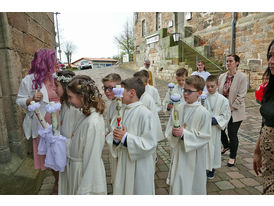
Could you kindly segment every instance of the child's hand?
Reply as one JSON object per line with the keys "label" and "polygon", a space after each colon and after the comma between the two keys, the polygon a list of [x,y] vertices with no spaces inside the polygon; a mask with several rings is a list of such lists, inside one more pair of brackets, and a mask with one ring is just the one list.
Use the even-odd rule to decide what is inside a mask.
{"label": "child's hand", "polygon": [[181,126],[177,128],[174,128],[173,126],[172,131],[173,136],[178,137],[182,137],[183,133],[183,129]]}
{"label": "child's hand", "polygon": [[173,104],[170,104],[170,102],[167,106],[168,111],[169,110],[173,108]]}
{"label": "child's hand", "polygon": [[127,131],[124,125],[122,125],[122,129],[121,130],[119,129],[114,129],[113,132],[114,139],[117,140],[121,141],[123,137]]}

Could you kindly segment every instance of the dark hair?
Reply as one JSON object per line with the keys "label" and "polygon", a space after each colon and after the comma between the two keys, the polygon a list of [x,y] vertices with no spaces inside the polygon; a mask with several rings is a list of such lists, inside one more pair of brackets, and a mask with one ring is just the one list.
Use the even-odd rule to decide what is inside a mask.
{"label": "dark hair", "polygon": [[136,91],[136,94],[139,99],[140,99],[142,95],[145,91],[145,87],[143,82],[140,78],[134,77],[133,78],[129,78],[125,80],[124,80],[120,83],[125,86],[123,87],[128,90],[133,89]]}
{"label": "dark hair", "polygon": [[[263,102],[267,102],[274,94],[274,75],[271,73],[269,65],[268,66],[268,67],[265,73],[268,72],[269,79],[269,83],[268,84],[264,90],[264,94],[262,103]],[[272,56],[271,57],[270,50],[271,48],[274,44],[274,39],[273,39],[268,48],[267,53],[267,60],[269,61]]]}
{"label": "dark hair", "polygon": [[188,77],[187,77],[185,81],[185,83],[192,86],[199,91],[203,91],[205,84],[205,82],[203,78],[197,75],[193,75]]}
{"label": "dark hair", "polygon": [[218,86],[218,76],[216,75],[211,75],[207,77],[206,82],[211,82],[215,81]]}
{"label": "dark hair", "polygon": [[[198,64],[201,63],[204,65],[204,71],[206,71],[205,62],[201,60],[200,61],[199,59]],[[196,71],[198,71],[198,67],[196,67]]]}
{"label": "dark hair", "polygon": [[116,83],[119,84],[121,83],[121,76],[119,74],[115,73],[111,73],[109,74],[102,79],[102,83],[106,82],[107,81],[111,81]]}
{"label": "dark hair", "polygon": [[140,78],[143,82],[144,84],[148,82],[149,78],[149,74],[148,71],[144,70],[140,70],[142,71],[139,71],[133,74],[134,77]]}
{"label": "dark hair", "polygon": [[67,89],[68,89],[73,93],[80,96],[83,96],[83,107],[81,108],[84,115],[89,116],[91,113],[89,108],[94,107],[98,113],[103,114],[105,107],[105,103],[102,99],[102,96],[99,91],[94,81],[89,76],[85,75],[78,75],[73,78],[73,80],[68,84]]}
{"label": "dark hair", "polygon": [[[61,102],[63,102],[63,101],[69,106],[68,100],[68,96],[67,93],[66,88],[69,83],[70,82],[61,81],[63,80],[57,81],[59,80],[55,79],[56,81],[60,82],[61,85],[63,89],[63,94],[60,98]],[[73,78],[75,75],[76,74],[72,71],[68,70],[64,70],[62,71],[57,71],[56,74],[58,77],[63,76],[69,78]]]}
{"label": "dark hair", "polygon": [[187,69],[183,68],[180,68],[176,70],[176,76],[179,77],[184,76],[188,76],[188,72]]}
{"label": "dark hair", "polygon": [[[235,61],[235,62],[239,62],[240,64],[240,57],[238,55],[234,54],[230,54],[225,57],[233,57]],[[239,65],[238,63],[237,68]]]}

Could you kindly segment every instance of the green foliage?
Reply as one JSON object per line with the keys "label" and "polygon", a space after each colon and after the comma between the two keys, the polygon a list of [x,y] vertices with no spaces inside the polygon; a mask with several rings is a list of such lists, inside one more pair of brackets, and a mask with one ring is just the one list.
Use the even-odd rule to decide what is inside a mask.
{"label": "green foliage", "polygon": [[134,60],[133,59],[134,47],[134,42],[133,27],[131,24],[130,25],[128,20],[124,26],[124,31],[117,36],[114,37],[114,40],[118,48],[121,50],[120,55],[120,60],[123,55],[128,54],[129,56],[130,61]]}

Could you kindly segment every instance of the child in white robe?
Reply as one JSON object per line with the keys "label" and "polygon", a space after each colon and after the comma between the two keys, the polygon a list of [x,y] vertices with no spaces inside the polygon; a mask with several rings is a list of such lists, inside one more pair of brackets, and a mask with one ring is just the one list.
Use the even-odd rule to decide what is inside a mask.
{"label": "child in white robe", "polygon": [[172,152],[170,168],[167,180],[167,182],[170,186],[170,194],[177,195],[185,194],[186,195],[201,195],[206,194],[206,147],[210,139],[211,133],[211,117],[208,111],[197,101],[199,96],[201,95],[205,84],[203,79],[198,76],[191,76],[186,78],[186,82],[184,86],[184,96],[185,102],[178,104],[178,114],[180,126],[177,128],[174,127],[174,118],[173,111],[166,129],[166,136],[168,139],[173,152]]}
{"label": "child in white robe", "polygon": [[[152,97],[156,107],[156,111],[158,112],[160,111],[162,106],[161,105],[161,101],[159,93],[157,89],[157,88],[152,85],[149,84],[149,74],[147,70],[142,70],[140,71],[135,73],[134,75],[139,75],[135,77],[140,77],[143,81],[145,85],[145,92],[149,94]],[[142,76],[142,78],[141,78],[140,76]],[[145,78],[146,79],[142,79],[143,78]]]}
{"label": "child in white robe", "polygon": [[116,174],[113,186],[113,194],[140,195],[151,195],[155,194],[154,179],[154,164],[153,153],[155,152],[157,144],[157,133],[155,127],[155,117],[139,100],[145,89],[143,82],[138,78],[132,78],[122,81],[121,85],[124,89],[122,100],[122,103],[126,105],[122,115],[122,129],[114,129],[107,137],[107,142],[110,147],[113,156],[118,158]]}
{"label": "child in white robe", "polygon": [[[165,138],[162,131],[162,128],[160,120],[158,113],[158,108],[153,98],[150,94],[146,89],[148,85],[148,75],[147,71],[143,70],[142,71],[136,72],[133,76],[141,79],[145,86],[145,91],[142,95],[140,99],[141,102],[155,115],[157,128],[158,135],[157,136],[157,140],[158,142],[164,139]],[[155,159],[157,159],[157,155],[155,155]]]}
{"label": "child in white robe", "polygon": [[183,89],[185,82],[185,80],[188,75],[188,71],[184,68],[179,68],[181,69],[176,70],[176,79],[177,83],[172,90],[171,94],[170,96],[170,91],[167,91],[165,97],[163,101],[163,111],[166,112],[171,110],[173,106],[170,99],[172,94],[174,94],[176,93],[181,95],[181,99],[180,102],[184,102]]}
{"label": "child in white robe", "polygon": [[[116,103],[114,94],[113,90],[116,86],[121,84],[121,78],[119,74],[115,73],[110,73],[102,79],[104,93],[110,102],[107,107],[105,114],[106,124],[106,135],[112,131],[113,131],[114,128],[116,128]],[[109,154],[109,158],[111,170],[111,174],[112,184],[115,176],[116,167],[117,163],[117,158],[112,157],[111,152]]]}
{"label": "child in white robe", "polygon": [[[64,71],[59,71],[53,74],[54,81],[55,87],[55,91],[56,93],[59,97],[62,105],[59,113],[58,130],[59,130],[61,135],[65,137],[66,137],[66,145],[67,157],[69,156],[68,151],[69,153],[69,147],[73,129],[75,124],[83,114],[80,111],[80,110],[69,104],[67,95],[66,88],[69,83],[75,75],[75,73],[69,70],[62,70]],[[58,193],[60,195],[64,195],[68,194],[67,181],[67,175],[66,177],[67,172],[59,172]],[[67,170],[67,167],[65,167],[65,170]]]}
{"label": "child in white robe", "polygon": [[103,115],[105,104],[100,93],[93,80],[89,76],[83,75],[78,75],[67,85],[67,91],[69,102],[77,108],[80,108],[83,114],[73,128],[71,141],[68,154],[69,154],[67,165],[67,175],[68,194],[73,195],[86,195],[107,194],[106,176],[102,155],[105,139],[105,125]]}
{"label": "child in white robe", "polygon": [[207,147],[207,175],[208,179],[213,179],[215,174],[215,169],[221,167],[221,130],[224,130],[230,120],[231,114],[229,103],[228,99],[221,95],[217,92],[218,84],[218,76],[211,75],[207,78],[206,83],[207,91],[208,91],[206,100],[205,101],[205,107],[211,115],[212,119],[211,126],[212,124],[212,135],[210,139],[209,143]]}
{"label": "child in white robe", "polygon": [[[200,61],[202,60],[198,61],[197,68],[197,70],[190,75],[197,75],[203,78],[204,80],[205,82],[208,77],[209,75],[210,77],[210,73],[206,71],[205,65],[204,61]],[[206,94],[207,92],[207,90],[206,85],[203,90],[203,94]]]}

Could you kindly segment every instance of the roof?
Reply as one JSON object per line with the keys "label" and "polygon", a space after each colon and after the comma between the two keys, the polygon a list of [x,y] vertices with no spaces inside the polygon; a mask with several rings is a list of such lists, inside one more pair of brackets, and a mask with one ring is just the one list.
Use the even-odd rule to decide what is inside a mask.
{"label": "roof", "polygon": [[108,58],[95,58],[83,57],[71,63],[74,64],[84,59],[85,60],[96,61],[111,62],[117,62],[119,61],[114,59]]}

